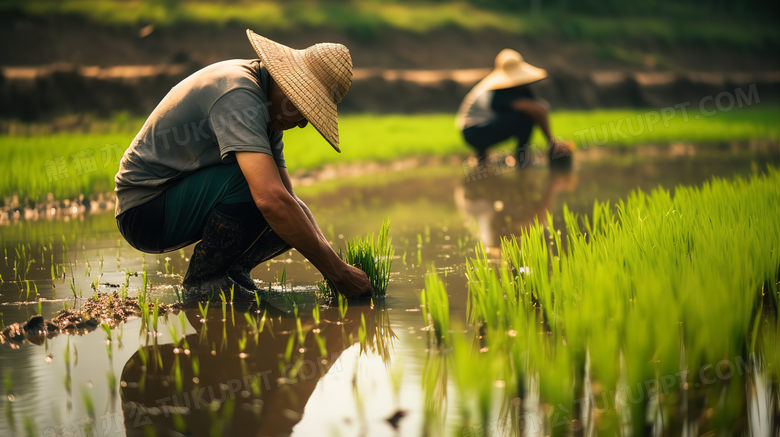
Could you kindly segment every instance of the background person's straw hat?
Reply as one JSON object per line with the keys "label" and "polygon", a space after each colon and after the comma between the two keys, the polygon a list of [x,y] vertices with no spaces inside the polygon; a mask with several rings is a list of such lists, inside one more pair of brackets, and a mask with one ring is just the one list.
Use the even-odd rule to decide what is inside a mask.
{"label": "background person's straw hat", "polygon": [[456,127],[462,131],[465,127],[467,110],[472,106],[480,95],[486,91],[504,89],[534,83],[547,77],[547,71],[533,66],[524,61],[523,57],[516,51],[511,49],[504,49],[496,56],[494,70],[473,87],[469,93],[465,96],[458,110],[455,123]]}
{"label": "background person's straw hat", "polygon": [[296,50],[263,37],[247,29],[247,35],[253,47],[274,81],[302,114],[340,154],[339,141],[337,105],[347,93],[351,85],[353,75],[351,57],[348,49],[341,44],[327,43],[320,43],[303,50]]}
{"label": "background person's straw hat", "polygon": [[496,56],[494,70],[490,73],[477,85],[480,89],[487,90],[495,90],[515,87],[532,83],[543,79],[547,77],[547,71],[527,63],[517,51],[510,49],[504,49]]}

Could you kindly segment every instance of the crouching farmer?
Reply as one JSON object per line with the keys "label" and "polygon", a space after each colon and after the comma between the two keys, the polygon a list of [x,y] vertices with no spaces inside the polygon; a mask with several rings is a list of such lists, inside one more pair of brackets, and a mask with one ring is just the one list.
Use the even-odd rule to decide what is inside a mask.
{"label": "crouching farmer", "polygon": [[135,249],[150,253],[169,252],[197,242],[183,281],[185,302],[205,301],[233,288],[235,301],[253,301],[256,287],[249,274],[254,267],[293,248],[305,256],[339,292],[349,297],[371,295],[372,287],[365,273],[343,262],[331,248],[305,203],[295,196],[283,153],[283,131],[297,126],[303,128],[310,122],[336,150],[340,153],[336,105],[346,94],[352,82],[352,62],[348,49],[340,44],[323,43],[301,50],[295,50],[247,31],[259,59],[225,61],[208,66],[185,79],[169,92],[154,110],[124,155],[115,179],[117,196],[116,219],[121,234]]}

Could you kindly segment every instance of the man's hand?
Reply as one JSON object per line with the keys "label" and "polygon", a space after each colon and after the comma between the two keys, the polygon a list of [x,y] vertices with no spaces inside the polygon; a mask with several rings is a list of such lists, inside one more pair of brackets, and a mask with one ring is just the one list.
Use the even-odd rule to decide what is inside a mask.
{"label": "man's hand", "polygon": [[324,238],[320,238],[319,233],[295,198],[290,194],[283,183],[278,169],[272,156],[264,153],[246,152],[238,152],[235,157],[247,181],[255,203],[273,230],[285,241],[301,253],[327,278],[333,282],[340,293],[350,297],[361,296],[372,291],[366,275],[357,269],[344,263],[336,254]]}
{"label": "man's hand", "polygon": [[328,278],[329,283],[340,293],[347,297],[368,297],[373,295],[373,288],[366,274],[362,270],[347,264],[346,267],[338,279]]}

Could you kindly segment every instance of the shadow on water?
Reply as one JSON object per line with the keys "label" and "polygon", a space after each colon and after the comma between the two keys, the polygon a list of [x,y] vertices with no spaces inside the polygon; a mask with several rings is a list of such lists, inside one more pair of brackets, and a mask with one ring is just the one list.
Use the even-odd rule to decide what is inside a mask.
{"label": "shadow on water", "polygon": [[[298,318],[294,313],[266,303],[259,311],[243,312],[229,308],[226,320],[220,308],[211,308],[204,320],[198,310],[184,310],[186,321],[196,331],[183,337],[175,344],[158,344],[151,335],[152,344],[144,346],[127,361],[123,368],[121,393],[125,424],[128,435],[147,435],[152,428],[161,436],[171,429],[183,433],[209,430],[210,435],[223,435],[252,429],[257,435],[287,435],[304,416],[307,402],[315,390],[328,390],[323,380],[350,367],[342,363],[344,351],[357,342],[364,352],[391,350],[393,338],[383,306],[364,303],[349,305],[343,313],[338,307],[323,308],[317,317],[312,317],[312,307],[318,303],[309,303],[307,308],[303,306]],[[333,398],[332,402],[347,403],[353,400]],[[382,358],[389,361],[391,354],[385,353]]]}
{"label": "shadow on water", "polygon": [[[574,214],[589,215],[594,201],[619,200],[637,188],[645,190],[703,183],[713,176],[729,178],[762,172],[767,164],[780,165],[779,153],[704,153],[693,156],[625,158],[583,162],[571,174],[531,168],[466,182],[461,166],[441,166],[334,181],[296,189],[315,214],[328,240],[343,248],[344,239],[377,231],[385,214],[390,216],[395,255],[387,297],[371,306],[350,303],[342,320],[338,306],[323,307],[310,292],[281,293],[255,313],[212,305],[203,324],[198,309],[180,311],[162,319],[155,335],[146,321],[133,317],[108,333],[99,328],[88,334],[42,338],[42,343],[0,344],[1,435],[24,435],[26,423],[34,425],[39,434],[64,435],[92,425],[99,435],[173,435],[174,431],[190,435],[217,435],[252,431],[255,435],[413,435],[462,434],[452,365],[432,348],[420,309],[420,294],[428,265],[434,262],[449,292],[450,318],[474,334],[466,322],[467,283],[464,262],[478,241],[495,250],[500,237],[514,234],[548,212],[561,224],[564,202]],[[167,254],[143,256],[120,239],[112,214],[85,214],[62,220],[18,221],[0,228],[0,312],[5,325],[24,321],[41,312],[47,320],[64,307],[79,308],[95,291],[112,292],[125,288],[132,298],[146,288],[150,299],[172,304],[175,299],[173,288],[187,269],[191,248]],[[283,270],[293,291],[310,289],[322,276],[294,250],[256,268],[252,273],[263,288],[274,285]],[[533,393],[534,381],[528,381],[529,393]]]}

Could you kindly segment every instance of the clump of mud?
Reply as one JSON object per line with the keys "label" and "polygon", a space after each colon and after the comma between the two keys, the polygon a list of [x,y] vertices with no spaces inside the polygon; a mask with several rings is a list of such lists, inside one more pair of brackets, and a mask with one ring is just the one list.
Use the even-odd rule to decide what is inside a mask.
{"label": "clump of mud", "polygon": [[[13,344],[18,344],[26,339],[31,342],[37,344],[42,344],[45,338],[51,338],[59,334],[80,335],[88,333],[96,329],[103,324],[107,324],[114,328],[120,323],[131,317],[143,315],[137,298],[121,298],[116,291],[112,293],[99,293],[88,299],[84,300],[79,308],[62,309],[52,320],[45,319],[40,315],[33,316],[25,322],[12,324],[3,329],[0,339],[0,343],[5,343],[6,340]],[[161,303],[148,302],[150,314],[156,309],[159,313],[171,312],[171,306]]]}

